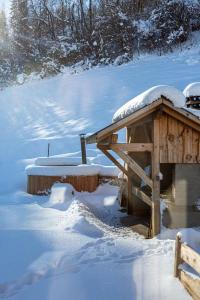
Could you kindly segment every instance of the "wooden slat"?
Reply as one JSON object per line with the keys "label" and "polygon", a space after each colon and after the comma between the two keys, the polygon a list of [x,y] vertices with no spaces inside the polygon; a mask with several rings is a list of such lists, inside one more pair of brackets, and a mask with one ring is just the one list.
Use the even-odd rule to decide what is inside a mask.
{"label": "wooden slat", "polygon": [[198,162],[199,150],[199,133],[197,131],[193,130],[192,131],[192,151],[193,163],[197,163]]}
{"label": "wooden slat", "polygon": [[176,121],[176,119],[172,118],[169,115],[168,117],[168,131],[167,140],[168,156],[168,162],[172,163],[176,162],[175,157],[176,159],[176,150],[175,145],[176,133],[174,128],[174,124]]}
{"label": "wooden slat", "polygon": [[148,177],[143,169],[129,156],[123,152],[121,151],[113,150],[124,162],[128,164],[128,165],[135,174],[145,182],[148,186],[152,188],[153,184],[151,178]]}
{"label": "wooden slat", "polygon": [[136,187],[132,187],[132,190],[135,195],[136,196],[141,200],[151,207],[152,207],[152,201],[150,197],[148,196],[142,191],[138,188]]}
{"label": "wooden slat", "polygon": [[163,111],[165,112],[176,119],[191,127],[199,132],[200,132],[200,123],[199,119],[190,113],[183,110],[184,109],[179,109],[171,106],[166,102],[164,103],[168,106],[164,106]]}
{"label": "wooden slat", "polygon": [[98,184],[99,180],[98,175],[86,176],[43,176],[32,175],[28,176],[28,181],[27,192],[31,194],[41,194],[49,191],[54,183],[57,182],[68,183],[72,184],[75,189],[80,192],[82,191],[93,192],[95,191],[98,186]]}
{"label": "wooden slat", "polygon": [[177,163],[183,163],[184,151],[183,147],[184,143],[183,138],[185,127],[185,126],[182,122],[178,122],[178,143],[177,150],[179,155],[178,156]]}
{"label": "wooden slat", "polygon": [[151,152],[153,148],[153,144],[151,143],[119,143],[115,143],[117,144],[112,144],[108,145],[108,148],[113,150],[115,151],[119,151],[136,152]]}
{"label": "wooden slat", "polygon": [[181,247],[181,259],[192,267],[196,272],[200,273],[200,254],[199,254],[196,252],[190,247],[185,244],[182,244]]}
{"label": "wooden slat", "polygon": [[193,162],[192,149],[192,130],[191,128],[187,126],[188,127],[184,130],[183,139],[183,147],[184,151],[183,156],[183,163],[191,163]]}
{"label": "wooden slat", "polygon": [[114,158],[105,148],[100,146],[99,144],[97,147],[113,162],[127,177],[128,175],[128,171]]}
{"label": "wooden slat", "polygon": [[168,126],[168,115],[164,113],[163,113],[161,118],[160,119],[160,152],[160,162],[163,163],[167,163],[168,161],[168,149],[167,144]]}
{"label": "wooden slat", "polygon": [[199,156],[200,142],[200,133],[186,124],[180,121],[175,119],[171,116],[164,113],[163,114],[160,120],[160,163],[198,163],[200,158]]}
{"label": "wooden slat", "polygon": [[180,272],[180,280],[184,286],[191,296],[193,300],[200,300],[200,280],[192,278],[191,276],[182,270]]}

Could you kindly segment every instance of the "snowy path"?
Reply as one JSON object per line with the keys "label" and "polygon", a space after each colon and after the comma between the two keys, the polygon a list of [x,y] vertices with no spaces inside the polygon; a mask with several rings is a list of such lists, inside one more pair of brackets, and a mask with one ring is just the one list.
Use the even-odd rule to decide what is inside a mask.
{"label": "snowy path", "polygon": [[64,211],[48,207],[48,197],[43,197],[42,205],[38,197],[31,197],[38,201],[27,204],[11,204],[7,206],[2,205],[0,209],[1,223],[0,239],[5,242],[1,245],[1,252],[6,254],[6,259],[1,261],[0,269],[5,270],[4,279],[0,284],[0,298],[19,299],[66,299],[67,294],[72,299],[108,299],[112,298],[121,299],[162,299],[190,299],[178,281],[173,279],[173,262],[174,240],[145,240],[140,236],[125,228],[120,227],[119,222],[120,213],[116,202],[117,188],[105,186],[93,194],[76,194],[74,199],[70,200],[68,209]]}
{"label": "snowy path", "polygon": [[[79,195],[66,211],[47,207],[48,198],[42,197],[32,197],[26,194],[26,177],[24,171],[25,166],[30,163],[34,157],[45,156],[47,152],[47,143],[51,142],[51,154],[55,154],[79,151],[79,133],[94,131],[110,123],[114,112],[126,101],[154,85],[167,84],[182,89],[191,82],[199,81],[199,68],[200,60],[198,47],[161,57],[146,56],[134,62],[118,67],[112,66],[94,69],[71,76],[68,71],[64,74],[48,80],[30,82],[22,86],[12,87],[0,92],[1,109],[0,120],[0,168],[1,172],[0,183],[0,297],[18,300],[41,300],[70,299],[81,300],[99,299],[170,300],[187,300],[189,297],[178,282],[172,278],[174,240],[157,240],[147,241],[127,230],[121,228],[115,229],[111,225],[117,223],[117,208],[113,203],[113,194],[109,199],[103,195],[93,195],[92,199],[87,195]],[[98,163],[107,163],[104,157],[96,150],[89,148],[88,153]]]}

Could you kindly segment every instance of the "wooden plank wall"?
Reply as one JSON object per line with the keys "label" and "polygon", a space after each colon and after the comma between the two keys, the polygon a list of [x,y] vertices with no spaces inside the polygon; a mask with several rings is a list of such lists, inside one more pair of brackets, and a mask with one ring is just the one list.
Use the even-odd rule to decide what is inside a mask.
{"label": "wooden plank wall", "polygon": [[165,113],[163,113],[160,119],[160,163],[200,163],[200,133],[193,129],[187,125],[174,118],[170,116]]}
{"label": "wooden plank wall", "polygon": [[70,183],[78,192],[85,191],[90,192],[94,192],[98,186],[99,184],[99,180],[98,175],[94,175],[92,176],[67,176],[63,177],[53,176],[28,176],[27,192],[31,194],[41,194],[49,191],[53,184],[57,182],[66,183]]}

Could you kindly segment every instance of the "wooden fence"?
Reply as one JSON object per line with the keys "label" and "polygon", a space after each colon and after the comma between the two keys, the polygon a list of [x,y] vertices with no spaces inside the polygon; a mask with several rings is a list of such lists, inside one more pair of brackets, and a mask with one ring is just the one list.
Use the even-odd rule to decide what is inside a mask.
{"label": "wooden fence", "polygon": [[[200,254],[195,251],[189,246],[185,244],[181,241],[181,239],[180,235],[177,235],[176,240],[175,257],[174,272],[174,276],[179,278],[179,279],[194,300],[200,300]],[[199,274],[196,276],[190,276],[189,273],[179,266],[184,263],[188,265],[194,270]]]}

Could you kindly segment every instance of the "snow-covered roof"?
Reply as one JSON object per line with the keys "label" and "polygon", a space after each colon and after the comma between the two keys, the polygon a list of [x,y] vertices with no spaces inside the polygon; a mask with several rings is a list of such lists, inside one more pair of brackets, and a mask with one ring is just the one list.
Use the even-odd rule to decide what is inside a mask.
{"label": "snow-covered roof", "polygon": [[187,86],[186,87],[183,92],[183,93],[185,97],[200,96],[200,82],[195,82],[193,83],[192,83]]}
{"label": "snow-covered roof", "polygon": [[200,119],[200,110],[192,108],[184,107],[183,106],[183,110],[184,110],[192,114]]}
{"label": "snow-covered roof", "polygon": [[94,164],[92,165],[88,165],[68,166],[46,166],[30,165],[26,167],[26,173],[27,175],[40,176],[90,176],[94,175],[109,176],[118,176],[120,172],[118,168],[115,166],[107,166]]}
{"label": "snow-covered roof", "polygon": [[161,98],[162,96],[169,100],[177,107],[181,107],[185,106],[185,98],[182,92],[175,88],[175,87],[164,85],[158,85],[160,86],[155,86],[151,88],[129,101],[117,110],[113,117],[113,122],[115,122],[126,117],[132,113],[144,107]]}

